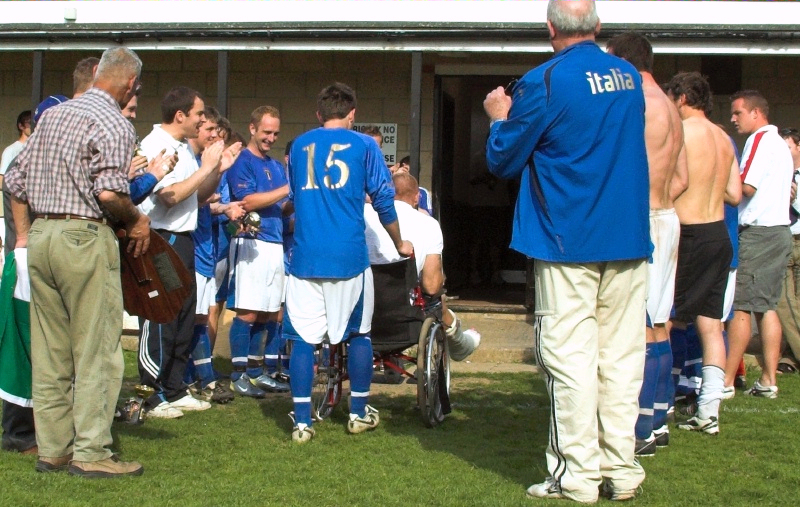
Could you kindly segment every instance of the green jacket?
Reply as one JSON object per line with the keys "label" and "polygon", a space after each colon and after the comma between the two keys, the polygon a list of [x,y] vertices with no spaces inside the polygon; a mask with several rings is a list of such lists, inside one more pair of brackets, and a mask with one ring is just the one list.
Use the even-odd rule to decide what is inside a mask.
{"label": "green jacket", "polygon": [[13,298],[17,280],[16,263],[13,251],[6,257],[0,289],[0,398],[17,405],[28,407],[32,407],[32,380],[30,338],[30,302]]}

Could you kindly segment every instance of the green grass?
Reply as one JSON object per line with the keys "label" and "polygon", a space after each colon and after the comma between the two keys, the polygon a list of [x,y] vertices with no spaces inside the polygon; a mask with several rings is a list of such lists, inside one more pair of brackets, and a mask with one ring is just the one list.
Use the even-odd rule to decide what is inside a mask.
{"label": "green grass", "polygon": [[[440,428],[426,430],[415,411],[413,391],[400,386],[386,387],[370,401],[381,411],[381,424],[375,431],[355,436],[345,433],[346,412],[340,406],[329,421],[316,425],[316,439],[301,447],[290,442],[290,398],[285,394],[262,401],[238,398],[233,403],[175,420],[149,420],[143,426],[114,425],[115,449],[125,459],[139,460],[145,467],[144,477],[107,480],[86,480],[62,474],[35,474],[35,457],[0,452],[0,506],[167,506],[396,506],[526,506],[567,504],[554,501],[532,501],[525,498],[525,487],[543,479],[548,407],[540,376],[522,373],[456,375],[453,380],[454,411]],[[707,506],[796,505],[797,477],[800,452],[797,436],[800,375],[780,377],[781,396],[775,400],[745,398],[741,393],[722,407],[721,432],[718,438],[672,430],[670,447],[643,462],[648,475],[641,494],[631,505]],[[127,354],[126,381],[135,382],[135,355]]]}

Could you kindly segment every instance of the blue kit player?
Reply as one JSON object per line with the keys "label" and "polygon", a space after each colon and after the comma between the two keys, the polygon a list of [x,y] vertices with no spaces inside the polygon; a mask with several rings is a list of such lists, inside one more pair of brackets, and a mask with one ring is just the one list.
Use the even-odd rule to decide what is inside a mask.
{"label": "blue kit player", "polygon": [[[228,307],[237,312],[230,329],[230,344],[233,370],[231,374],[232,389],[241,395],[259,398],[264,397],[267,391],[284,392],[289,390],[289,385],[277,381],[263,372],[264,332],[268,329],[267,321],[275,321],[281,308],[285,278],[283,259],[283,214],[289,189],[284,169],[281,163],[267,155],[278,136],[280,128],[279,110],[270,106],[260,106],[252,112],[249,126],[251,137],[246,149],[239,156],[227,175],[227,181],[232,200],[241,201],[245,212],[257,212],[261,220],[259,231],[242,231],[233,239],[230,248],[230,273]],[[267,341],[275,338],[274,331]]]}
{"label": "blue kit player", "polygon": [[375,428],[379,422],[378,411],[367,404],[372,374],[372,346],[369,335],[373,309],[373,284],[366,243],[363,209],[366,195],[370,196],[374,208],[400,254],[408,257],[414,252],[411,243],[402,240],[394,206],[394,189],[381,151],[374,139],[352,130],[356,107],[356,94],[348,85],[336,83],[321,90],[317,100],[317,116],[322,126],[298,137],[292,145],[289,161],[291,195],[295,208],[295,243],[288,277],[284,333],[293,343],[290,362],[290,382],[294,405],[294,426],[292,437],[295,442],[304,443],[313,437],[311,399],[315,346],[321,344],[326,336],[332,345],[349,340],[348,364],[351,386],[350,414],[347,428],[350,433],[359,433]]}

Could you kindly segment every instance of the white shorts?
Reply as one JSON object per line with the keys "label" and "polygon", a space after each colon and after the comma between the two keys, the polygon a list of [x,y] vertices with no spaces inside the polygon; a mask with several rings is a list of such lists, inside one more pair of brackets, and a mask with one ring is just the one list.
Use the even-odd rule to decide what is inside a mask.
{"label": "white shorts", "polygon": [[732,314],[735,293],[737,269],[731,268],[729,272],[723,303],[723,314],[722,321],[727,322],[732,317],[731,312]]}
{"label": "white shorts", "polygon": [[251,238],[234,238],[231,243],[230,248],[229,292],[227,302],[227,308],[263,312],[276,312],[280,310],[285,277],[283,258],[283,245],[275,243],[270,243]]}
{"label": "white shorts", "polygon": [[208,315],[209,307],[215,303],[215,299],[217,288],[214,278],[206,277],[196,272],[195,272],[197,292],[196,315]]}
{"label": "white shorts", "polygon": [[215,274],[214,278],[217,289],[216,301],[226,301],[228,292],[228,270],[229,263],[227,258],[217,261],[215,268]]}
{"label": "white shorts", "polygon": [[678,248],[680,236],[680,223],[674,208],[665,210],[650,210],[650,231],[651,241],[654,247],[651,263],[648,263],[648,288],[647,311],[651,324],[663,324],[669,320],[674,298]]}
{"label": "white shorts", "polygon": [[361,275],[348,279],[302,279],[289,275],[287,285],[286,308],[283,325],[285,335],[298,337],[310,344],[321,344],[326,334],[331,344],[337,344],[346,339],[352,334],[365,334],[370,332],[374,305],[373,279],[371,269],[367,268]]}

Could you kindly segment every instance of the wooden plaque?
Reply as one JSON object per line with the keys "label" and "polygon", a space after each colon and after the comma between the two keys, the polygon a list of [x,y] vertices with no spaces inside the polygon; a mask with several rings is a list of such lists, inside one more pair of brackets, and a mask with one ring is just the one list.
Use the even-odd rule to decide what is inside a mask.
{"label": "wooden plaque", "polygon": [[166,323],[175,319],[185,300],[190,294],[193,273],[189,273],[174,249],[155,230],[150,230],[150,244],[146,253],[137,258],[127,251],[128,240],[124,235],[124,231],[117,231],[120,247],[121,273],[124,307],[128,313],[158,323]]}

